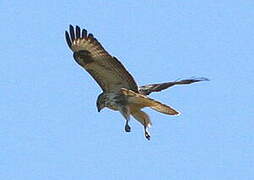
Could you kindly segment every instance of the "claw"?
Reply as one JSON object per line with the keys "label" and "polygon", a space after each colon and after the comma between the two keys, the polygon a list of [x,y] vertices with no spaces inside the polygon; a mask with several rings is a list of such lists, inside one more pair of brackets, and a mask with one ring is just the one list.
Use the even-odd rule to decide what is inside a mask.
{"label": "claw", "polygon": [[131,127],[127,124],[125,126],[125,130],[126,132],[130,132],[131,131]]}
{"label": "claw", "polygon": [[145,132],[145,136],[147,140],[150,140],[150,136],[151,137],[149,133],[146,131]]}

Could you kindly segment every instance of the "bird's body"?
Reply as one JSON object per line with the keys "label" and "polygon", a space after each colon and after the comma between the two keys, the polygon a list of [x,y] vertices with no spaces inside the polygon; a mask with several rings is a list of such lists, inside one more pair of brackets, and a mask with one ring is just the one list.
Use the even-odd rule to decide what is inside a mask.
{"label": "bird's body", "polygon": [[190,84],[208,79],[187,79],[179,81],[156,84],[151,84],[139,87],[132,76],[118,60],[107,52],[92,34],[88,34],[85,29],[81,30],[77,25],[75,30],[70,24],[70,31],[65,33],[67,44],[73,52],[73,56],[76,62],[86,70],[94,79],[104,91],[97,97],[97,107],[99,111],[105,107],[115,111],[119,111],[123,115],[126,120],[125,129],[126,132],[130,132],[130,127],[128,123],[131,115],[144,126],[145,136],[148,140],[150,137],[147,128],[151,126],[151,121],[148,115],[140,109],[148,107],[162,113],[170,115],[176,115],[180,113],[169,106],[152,99],[147,96],[152,92],[157,92],[172,86],[179,84]]}
{"label": "bird's body", "polygon": [[119,93],[105,93],[104,95],[106,100],[105,101],[105,107],[106,107],[110,109],[115,111],[119,111],[120,107],[119,109],[120,105],[127,105],[128,101],[128,99],[123,95]]}
{"label": "bird's body", "polygon": [[130,132],[130,126],[128,125],[129,119],[130,121],[130,116],[132,116],[137,120],[144,126],[145,134],[146,138],[150,139],[150,136],[148,132],[148,128],[152,125],[151,121],[149,117],[146,113],[141,110],[142,109],[146,107],[149,107],[157,111],[162,113],[172,115],[176,115],[180,113],[176,111],[172,108],[168,106],[139,93],[135,93],[134,91],[125,89],[126,88],[122,88],[118,93],[103,93],[99,95],[97,102],[98,111],[105,107],[115,111],[119,111],[125,118],[126,119],[125,130],[126,132]]}

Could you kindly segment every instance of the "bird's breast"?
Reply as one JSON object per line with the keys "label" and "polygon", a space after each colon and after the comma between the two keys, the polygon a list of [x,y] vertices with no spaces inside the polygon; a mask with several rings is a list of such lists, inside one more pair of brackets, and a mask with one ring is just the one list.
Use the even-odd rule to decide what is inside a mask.
{"label": "bird's breast", "polygon": [[105,101],[106,107],[107,107],[113,110],[119,110],[121,106],[126,105],[127,101],[126,101],[124,96],[117,94],[109,94],[106,103]]}

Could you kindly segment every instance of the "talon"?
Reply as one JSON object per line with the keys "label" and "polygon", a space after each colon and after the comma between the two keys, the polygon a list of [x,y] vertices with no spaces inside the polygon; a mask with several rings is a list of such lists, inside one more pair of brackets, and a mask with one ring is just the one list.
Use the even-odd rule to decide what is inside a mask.
{"label": "talon", "polygon": [[145,132],[145,137],[148,139],[146,140],[150,140],[150,136],[148,132]]}
{"label": "talon", "polygon": [[129,125],[125,125],[125,130],[126,132],[130,132],[131,131],[131,127]]}

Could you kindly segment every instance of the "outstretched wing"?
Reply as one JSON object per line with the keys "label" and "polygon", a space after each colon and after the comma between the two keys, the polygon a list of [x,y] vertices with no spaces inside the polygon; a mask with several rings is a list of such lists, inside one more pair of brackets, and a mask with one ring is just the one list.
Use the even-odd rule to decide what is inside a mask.
{"label": "outstretched wing", "polygon": [[139,87],[139,93],[146,95],[148,95],[153,92],[158,92],[162,90],[166,89],[175,85],[180,85],[191,84],[197,82],[204,81],[208,81],[208,79],[206,78],[194,78],[192,79],[186,79],[178,81],[162,83],[154,84],[150,84],[142,86]]}
{"label": "outstretched wing", "polygon": [[72,25],[70,25],[69,32],[65,31],[66,41],[70,49],[74,52],[73,56],[77,63],[80,65],[93,77],[103,90],[105,92],[118,92],[122,88],[130,89],[138,93],[138,88],[136,82],[130,74],[120,62],[116,58],[111,56],[102,46],[92,34],[88,34],[86,30],[84,29],[81,30],[77,25],[75,29]]}

